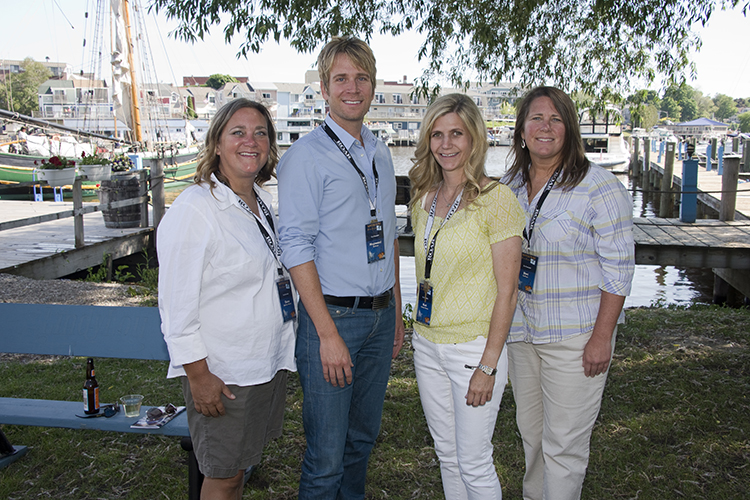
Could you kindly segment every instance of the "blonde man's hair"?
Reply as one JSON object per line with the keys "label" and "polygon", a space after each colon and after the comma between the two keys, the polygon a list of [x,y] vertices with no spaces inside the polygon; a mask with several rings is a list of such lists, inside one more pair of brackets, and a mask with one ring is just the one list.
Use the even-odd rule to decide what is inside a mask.
{"label": "blonde man's hair", "polygon": [[369,76],[374,90],[376,83],[376,62],[373,52],[367,44],[358,38],[351,36],[333,37],[321,51],[317,60],[318,71],[322,84],[328,92],[332,66],[337,55],[344,54],[348,56],[354,65],[364,70]]}

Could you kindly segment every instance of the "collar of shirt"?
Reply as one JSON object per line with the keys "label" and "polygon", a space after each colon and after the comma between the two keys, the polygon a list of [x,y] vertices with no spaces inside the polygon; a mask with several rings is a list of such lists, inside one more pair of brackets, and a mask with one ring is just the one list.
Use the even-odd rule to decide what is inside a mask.
{"label": "collar of shirt", "polygon": [[[356,139],[333,120],[329,114],[324,121],[339,138],[346,148],[351,152],[353,145],[358,142]],[[376,143],[377,139],[371,131],[363,124],[361,129],[362,145],[364,148],[369,163],[371,163],[376,151]]]}

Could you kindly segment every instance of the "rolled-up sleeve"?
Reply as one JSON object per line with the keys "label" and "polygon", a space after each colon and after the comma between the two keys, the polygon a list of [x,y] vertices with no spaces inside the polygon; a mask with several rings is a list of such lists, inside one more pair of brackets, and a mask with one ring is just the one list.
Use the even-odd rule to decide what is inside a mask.
{"label": "rolled-up sleeve", "polygon": [[169,350],[172,366],[179,366],[206,358],[208,352],[200,334],[200,300],[202,277],[210,251],[209,246],[213,240],[210,225],[197,207],[184,204],[171,208],[158,227],[157,250],[159,261],[159,308],[162,320],[162,331]]}
{"label": "rolled-up sleeve", "polygon": [[319,210],[323,194],[322,181],[317,171],[312,164],[314,156],[305,146],[290,148],[283,156],[277,169],[279,206],[279,239],[282,251],[281,261],[286,267],[291,268],[316,259],[315,241],[320,229]]}
{"label": "rolled-up sleeve", "polygon": [[594,234],[594,245],[602,270],[602,277],[599,289],[617,295],[626,296],[630,293],[635,268],[632,205],[632,201],[629,194],[617,178],[611,176],[600,182],[591,185],[591,215]]}

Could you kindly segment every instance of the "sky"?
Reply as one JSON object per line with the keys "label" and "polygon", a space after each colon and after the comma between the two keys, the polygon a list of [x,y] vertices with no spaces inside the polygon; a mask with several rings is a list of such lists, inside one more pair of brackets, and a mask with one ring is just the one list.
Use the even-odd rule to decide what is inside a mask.
{"label": "sky", "polygon": [[[205,41],[193,44],[178,41],[168,35],[177,25],[162,16],[147,15],[147,25],[158,81],[181,85],[183,76],[206,76],[216,73],[244,76],[255,82],[303,82],[305,71],[314,68],[315,54],[298,54],[283,41],[279,45],[272,41],[266,43],[261,53],[250,55],[248,60],[235,58],[240,42],[226,46],[219,26],[215,27],[210,37]],[[29,57],[41,62],[48,56],[52,62],[68,62],[77,70],[89,71],[91,57],[83,47],[84,33],[92,33],[95,0],[26,0],[5,3],[4,10],[3,42],[0,46],[0,59],[21,59]],[[697,66],[697,79],[687,83],[709,96],[720,93],[735,97],[750,97],[750,51],[737,49],[744,45],[742,34],[750,31],[750,19],[743,16],[740,10],[714,12],[707,26],[697,30],[703,40],[702,49],[691,57]],[[416,55],[421,42],[417,33],[408,33],[399,37],[377,35],[371,42],[378,64],[378,78],[399,81],[406,77],[409,82],[420,75],[425,64],[418,61]],[[90,14],[88,20],[83,16],[88,7]],[[88,48],[92,47],[92,40],[86,40]]]}

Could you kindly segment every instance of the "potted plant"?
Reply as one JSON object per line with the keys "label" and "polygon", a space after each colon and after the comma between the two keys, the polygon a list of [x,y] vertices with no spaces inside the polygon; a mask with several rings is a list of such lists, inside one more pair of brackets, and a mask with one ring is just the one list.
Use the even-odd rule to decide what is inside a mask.
{"label": "potted plant", "polygon": [[36,171],[39,180],[46,180],[50,186],[59,186],[72,185],[75,179],[76,173],[75,161],[61,156],[52,156],[47,160],[38,165],[36,159],[34,162],[38,167]]}
{"label": "potted plant", "polygon": [[79,163],[79,173],[85,176],[90,181],[108,180],[111,175],[111,167],[109,159],[100,157],[95,154],[87,155],[83,151]]}
{"label": "potted plant", "polygon": [[113,157],[110,161],[113,173],[118,173],[129,172],[133,166],[133,163],[130,158],[126,155],[121,154]]}

